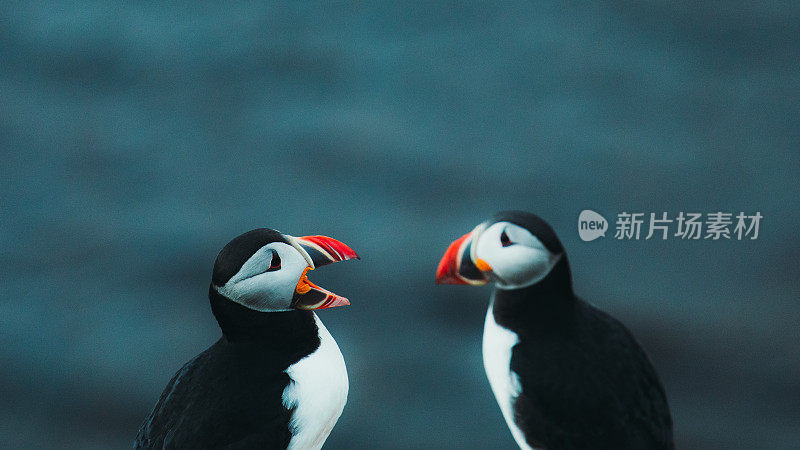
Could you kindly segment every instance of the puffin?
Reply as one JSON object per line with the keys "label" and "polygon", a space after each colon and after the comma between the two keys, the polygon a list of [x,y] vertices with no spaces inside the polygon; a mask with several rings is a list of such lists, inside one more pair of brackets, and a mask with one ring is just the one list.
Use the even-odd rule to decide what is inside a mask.
{"label": "puffin", "polygon": [[437,284],[494,285],[485,319],[482,350],[485,371],[497,402],[514,439],[521,449],[674,449],[672,420],[664,388],[649,358],[632,334],[622,323],[576,295],[573,290],[571,273],[565,249],[550,225],[538,216],[525,211],[502,211],[483,223],[448,246],[437,268],[436,279]]}
{"label": "puffin", "polygon": [[348,299],[317,286],[308,279],[308,272],[329,263],[360,258],[347,244],[325,236],[294,237],[266,227],[244,233],[231,241],[219,252],[214,264],[209,291],[211,309],[222,331],[219,340],[187,363],[173,376],[139,430],[133,445],[134,449],[182,449],[251,448],[304,450],[321,448],[341,414],[347,399],[349,384],[344,359],[333,337],[316,314],[316,310],[349,305]]}

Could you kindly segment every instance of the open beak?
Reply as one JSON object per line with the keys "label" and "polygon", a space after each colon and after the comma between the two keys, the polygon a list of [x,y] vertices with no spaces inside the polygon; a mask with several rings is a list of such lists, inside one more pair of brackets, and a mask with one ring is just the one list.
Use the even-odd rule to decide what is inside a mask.
{"label": "open beak", "polygon": [[304,257],[309,264],[304,270],[297,284],[292,302],[294,308],[307,310],[331,308],[350,304],[348,299],[333,293],[312,283],[307,277],[307,273],[317,267],[340,261],[360,258],[350,247],[343,243],[330,237],[316,235],[314,236],[291,237],[292,244]]}
{"label": "open beak", "polygon": [[[482,285],[488,282],[481,269],[472,258],[472,245],[475,237],[479,235],[483,228],[480,224],[476,229],[471,232],[466,234],[452,243],[448,247],[437,268],[436,279],[436,284],[457,284]],[[482,259],[477,262],[488,266]]]}

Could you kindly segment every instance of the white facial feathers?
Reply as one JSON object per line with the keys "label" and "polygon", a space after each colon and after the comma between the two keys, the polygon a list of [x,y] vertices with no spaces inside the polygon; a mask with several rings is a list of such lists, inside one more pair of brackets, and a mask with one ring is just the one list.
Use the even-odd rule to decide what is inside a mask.
{"label": "white facial feathers", "polygon": [[[289,311],[291,303],[298,281],[308,264],[304,256],[291,245],[280,242],[273,242],[266,245],[257,251],[245,262],[237,273],[223,286],[217,288],[219,293],[235,302],[254,310],[265,312],[270,311]],[[279,269],[269,269],[280,261]]]}
{"label": "white facial feathers", "polygon": [[505,289],[515,289],[525,287],[543,280],[558,261],[561,255],[551,253],[538,238],[522,227],[509,222],[497,222],[482,230],[473,243],[472,256],[474,261],[480,258],[491,266],[491,273],[486,274],[495,281],[498,287]]}

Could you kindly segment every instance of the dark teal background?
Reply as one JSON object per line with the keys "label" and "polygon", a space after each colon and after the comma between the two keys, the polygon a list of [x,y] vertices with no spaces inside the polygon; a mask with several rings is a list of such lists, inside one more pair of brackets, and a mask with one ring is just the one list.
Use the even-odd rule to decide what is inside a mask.
{"label": "dark teal background", "polygon": [[[387,2],[379,6],[345,2],[189,2],[167,7],[155,2],[0,2],[0,150],[0,442],[4,448],[125,448],[174,371],[220,336],[206,297],[213,259],[228,240],[252,228],[268,226],[293,234],[327,234],[352,245],[363,258],[314,272],[314,281],[350,298],[352,306],[319,313],[343,349],[351,380],[350,399],[326,449],[514,449],[483,372],[479,344],[489,288],[434,286],[434,270],[447,245],[498,209],[517,208],[537,212],[554,226],[569,251],[577,293],[626,322],[650,353],[671,401],[678,448],[800,448],[800,284],[798,280],[798,189],[800,110],[800,8],[796,2],[711,2],[677,1]],[[610,237],[585,244],[577,236],[577,214],[589,207],[613,221],[617,212],[762,212],[761,234],[756,241],[616,241]]]}

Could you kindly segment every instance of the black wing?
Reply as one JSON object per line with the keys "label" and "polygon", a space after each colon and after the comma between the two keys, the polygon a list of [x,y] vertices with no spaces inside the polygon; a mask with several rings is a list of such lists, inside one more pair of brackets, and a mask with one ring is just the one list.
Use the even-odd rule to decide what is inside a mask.
{"label": "black wing", "polygon": [[664,389],[649,359],[630,333],[620,322],[587,304],[582,304],[580,325],[569,336],[531,342],[521,341],[512,350],[511,368],[520,378],[521,392],[514,405],[516,422],[532,446],[553,449],[611,448],[616,449],[674,449],[671,418]]}
{"label": "black wing", "polygon": [[232,357],[224,344],[220,341],[187,363],[172,378],[155,406],[140,428],[133,449],[166,449],[247,448],[286,449],[291,436],[288,426],[291,414],[282,404],[281,393],[290,380],[284,371],[267,369],[257,361],[252,361],[239,355]]}

